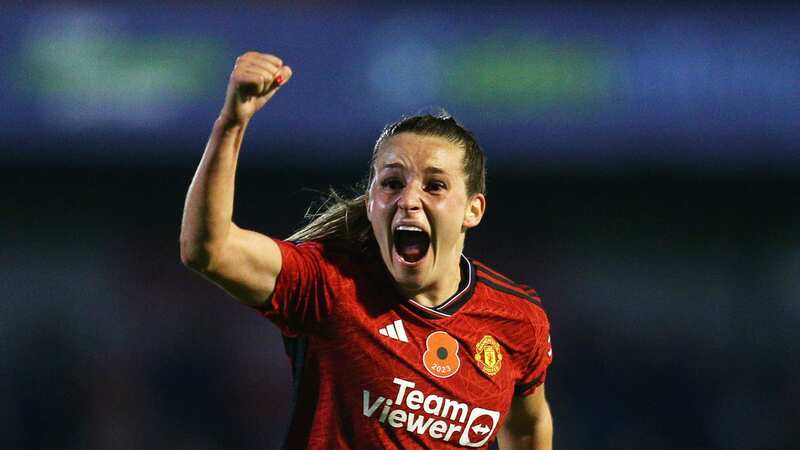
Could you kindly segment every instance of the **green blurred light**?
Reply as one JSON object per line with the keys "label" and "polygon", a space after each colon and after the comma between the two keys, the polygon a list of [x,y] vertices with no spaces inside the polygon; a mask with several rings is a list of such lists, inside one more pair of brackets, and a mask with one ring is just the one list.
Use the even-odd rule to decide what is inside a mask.
{"label": "green blurred light", "polygon": [[224,56],[222,50],[212,42],[194,37],[178,37],[138,39],[115,35],[110,36],[99,33],[81,32],[55,39],[44,37],[30,40],[23,53],[24,90],[38,95],[83,96],[94,96],[112,101],[117,100],[129,102],[132,95],[136,96],[138,101],[159,101],[164,95],[177,96],[201,95],[211,81],[210,77]]}
{"label": "green blurred light", "polygon": [[447,96],[455,97],[458,101],[482,107],[522,110],[539,110],[562,106],[585,106],[608,94],[613,64],[604,51],[594,48],[572,44],[557,44],[534,40],[522,40],[518,37],[499,37],[495,36],[470,47],[466,47],[448,55],[444,65],[448,79],[442,84]]}

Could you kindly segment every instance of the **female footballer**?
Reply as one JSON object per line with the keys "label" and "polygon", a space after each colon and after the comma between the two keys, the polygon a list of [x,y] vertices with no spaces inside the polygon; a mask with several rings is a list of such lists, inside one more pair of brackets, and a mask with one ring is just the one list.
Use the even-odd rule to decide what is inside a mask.
{"label": "female footballer", "polygon": [[472,134],[447,115],[419,115],[386,126],[375,144],[365,193],[353,199],[334,197],[327,209],[285,241],[237,227],[232,218],[237,160],[246,127],[252,118],[292,76],[292,70],[274,55],[250,52],[238,57],[229,80],[225,102],[186,197],[180,240],[182,261],[276,324],[284,335],[296,386],[294,410],[285,445],[288,449],[477,448],[552,449],[552,420],[543,385],[552,354],[549,341],[549,322],[535,291],[462,254],[467,230],[479,225],[486,209],[484,155]]}

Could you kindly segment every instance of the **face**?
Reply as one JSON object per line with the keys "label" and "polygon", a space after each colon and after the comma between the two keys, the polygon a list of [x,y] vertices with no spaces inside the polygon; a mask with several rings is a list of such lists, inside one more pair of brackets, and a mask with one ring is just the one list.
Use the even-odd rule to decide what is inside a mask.
{"label": "face", "polygon": [[444,283],[452,283],[454,276],[456,285],[460,276],[459,266],[466,230],[479,224],[485,208],[485,197],[481,194],[467,195],[466,178],[463,169],[464,148],[441,137],[419,135],[411,133],[401,133],[384,140],[377,153],[373,168],[375,175],[369,187],[367,199],[367,211],[384,263],[401,289],[408,295],[416,295],[437,287]]}

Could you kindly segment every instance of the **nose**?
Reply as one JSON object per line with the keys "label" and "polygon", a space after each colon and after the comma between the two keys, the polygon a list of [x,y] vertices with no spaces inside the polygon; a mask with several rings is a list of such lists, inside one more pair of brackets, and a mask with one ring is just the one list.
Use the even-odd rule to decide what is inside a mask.
{"label": "nose", "polygon": [[409,211],[413,211],[421,209],[421,196],[420,189],[416,185],[416,183],[411,183],[403,189],[398,198],[397,204],[399,208]]}

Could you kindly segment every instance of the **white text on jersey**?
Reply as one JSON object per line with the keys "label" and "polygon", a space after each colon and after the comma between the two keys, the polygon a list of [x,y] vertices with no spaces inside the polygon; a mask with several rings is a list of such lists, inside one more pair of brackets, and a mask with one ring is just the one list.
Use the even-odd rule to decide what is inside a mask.
{"label": "white text on jersey", "polygon": [[458,437],[458,445],[470,447],[481,447],[488,441],[498,424],[500,412],[476,407],[470,409],[467,404],[435,395],[426,395],[421,391],[414,389],[416,383],[395,377],[393,381],[399,387],[394,399],[379,396],[373,400],[369,390],[363,390],[363,415],[398,429],[403,428],[407,431],[421,435],[427,435],[436,440],[450,441],[454,436]]}

